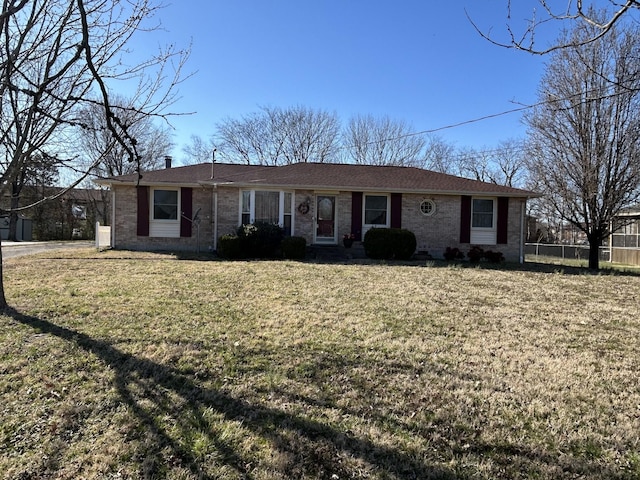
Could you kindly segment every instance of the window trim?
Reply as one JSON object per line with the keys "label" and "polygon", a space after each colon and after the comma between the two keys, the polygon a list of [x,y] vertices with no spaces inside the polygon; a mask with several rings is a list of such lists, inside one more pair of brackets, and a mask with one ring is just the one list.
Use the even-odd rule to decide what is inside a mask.
{"label": "window trim", "polygon": [[[470,244],[481,245],[497,245],[498,201],[498,197],[473,196],[471,198],[470,221]],[[474,206],[475,200],[492,200],[492,227],[477,227],[473,225],[474,211]]]}
{"label": "window trim", "polygon": [[[181,210],[181,202],[180,187],[171,188],[163,187],[152,187],[150,193],[151,197],[150,214],[150,222],[160,222],[165,223],[180,222]],[[176,218],[164,219],[155,217],[155,191],[168,191],[176,193]]]}
{"label": "window trim", "polygon": [[[370,228],[389,228],[391,219],[391,205],[390,194],[378,193],[364,193],[362,201],[362,213],[363,229],[363,233]],[[366,223],[367,215],[367,197],[386,197],[386,215],[385,224],[374,224]]]}
{"label": "window trim", "polygon": [[[421,214],[425,217],[429,217],[434,215],[436,212],[436,204],[434,200],[429,198],[426,198],[422,199],[419,205],[419,210]],[[426,205],[430,205],[430,210],[426,213],[423,207]]]}
{"label": "window trim", "polygon": [[[497,226],[497,198],[491,197],[472,197],[471,208],[471,228],[477,230],[487,231],[496,230]],[[474,208],[476,200],[490,200],[492,203],[492,213],[491,211],[492,219],[492,227],[482,227],[473,225],[474,217]],[[488,212],[480,212],[485,214]]]}

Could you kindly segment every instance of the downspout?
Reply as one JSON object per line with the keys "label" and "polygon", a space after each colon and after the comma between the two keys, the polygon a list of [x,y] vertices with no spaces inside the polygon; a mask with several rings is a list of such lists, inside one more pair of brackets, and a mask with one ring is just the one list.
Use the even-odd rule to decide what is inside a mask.
{"label": "downspout", "polygon": [[213,252],[217,252],[218,227],[218,195],[217,184],[213,184],[213,224],[214,222],[213,229]]}
{"label": "downspout", "polygon": [[[218,226],[218,197],[217,184],[213,182],[213,203],[212,207],[213,215],[213,252],[217,252]],[[215,163],[215,156],[217,149],[213,147],[212,153],[211,176],[211,180],[213,181],[215,177],[215,173],[214,169]]]}
{"label": "downspout", "polygon": [[520,240],[519,245],[520,252],[519,256],[520,264],[524,264],[524,252],[525,240],[524,236],[525,226],[525,221],[526,203],[527,199],[525,198],[521,203],[521,216],[520,214],[521,219],[520,224]]}
{"label": "downspout", "polygon": [[115,189],[112,183],[110,186],[111,190],[111,215],[110,222],[111,226],[110,231],[110,246],[113,250],[115,247],[115,230],[116,198]]}

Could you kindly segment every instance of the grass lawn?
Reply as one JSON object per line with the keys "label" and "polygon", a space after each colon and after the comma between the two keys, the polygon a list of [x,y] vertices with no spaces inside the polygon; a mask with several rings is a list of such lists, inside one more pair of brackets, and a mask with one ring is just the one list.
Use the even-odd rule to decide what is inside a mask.
{"label": "grass lawn", "polygon": [[320,478],[563,479],[640,478],[640,276],[631,274],[593,274],[550,267],[471,268],[434,263],[416,265],[273,262],[231,262],[179,260],[172,256],[89,249],[5,260],[6,297],[15,309],[0,316],[0,479],[251,479]]}

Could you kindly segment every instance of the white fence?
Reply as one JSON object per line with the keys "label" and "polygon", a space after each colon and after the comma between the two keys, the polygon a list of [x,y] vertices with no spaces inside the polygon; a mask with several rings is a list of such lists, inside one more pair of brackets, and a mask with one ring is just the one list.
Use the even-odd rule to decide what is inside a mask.
{"label": "white fence", "polygon": [[96,226],[95,230],[96,234],[96,249],[105,249],[111,247],[111,226],[101,226],[99,222],[96,222]]}

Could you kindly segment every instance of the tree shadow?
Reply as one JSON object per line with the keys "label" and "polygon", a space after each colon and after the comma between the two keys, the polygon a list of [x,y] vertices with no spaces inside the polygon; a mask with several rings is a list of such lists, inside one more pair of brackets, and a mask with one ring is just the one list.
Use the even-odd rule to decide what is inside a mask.
{"label": "tree shadow", "polygon": [[[148,478],[161,477],[167,461],[188,468],[197,478],[206,479],[213,478],[207,473],[204,461],[184,442],[180,442],[180,436],[196,429],[207,436],[209,441],[216,446],[218,460],[232,469],[239,478],[253,479],[251,459],[245,458],[224,436],[213,432],[205,418],[212,411],[230,421],[237,422],[266,440],[288,460],[279,465],[279,475],[285,478],[349,478],[354,474],[338,460],[340,455],[347,455],[366,463],[384,478],[456,479],[453,471],[425,463],[416,452],[407,452],[361,438],[323,422],[274,408],[251,403],[219,390],[203,388],[191,377],[174,368],[123,352],[106,342],[36,317],[25,315],[13,309],[6,309],[5,314],[43,334],[51,335],[68,342],[97,357],[115,373],[114,383],[120,400],[130,408],[140,423],[150,449],[145,460],[144,475]],[[174,432],[169,432],[160,419],[168,416],[172,418]],[[42,469],[55,469],[55,461],[51,460]]]}
{"label": "tree shadow", "polygon": [[[100,359],[114,374],[113,382],[118,398],[135,416],[137,433],[145,439],[145,457],[141,467],[144,478],[163,478],[168,467],[178,466],[189,471],[195,478],[208,479],[214,478],[207,469],[207,460],[194,451],[190,435],[195,431],[206,436],[209,443],[215,446],[217,461],[232,471],[236,478],[253,479],[257,465],[233,444],[233,440],[212,428],[208,419],[212,412],[219,418],[239,424],[268,443],[281,457],[273,472],[275,478],[352,478],[357,472],[340,460],[347,456],[363,464],[381,478],[434,479],[474,478],[473,459],[465,467],[454,470],[430,464],[424,459],[433,453],[385,445],[324,422],[280,409],[253,403],[218,389],[202,387],[197,376],[182,372],[178,369],[124,352],[107,342],[39,318],[8,309],[4,313],[39,333],[54,336]],[[403,418],[384,417],[374,409],[369,416],[372,422],[428,438],[437,431],[442,444],[432,443],[433,447],[456,459],[472,456],[482,463],[490,463],[496,478],[507,478],[507,472],[514,473],[513,465],[519,465],[523,472],[550,479],[549,471],[555,471],[557,478],[634,478],[594,459],[567,456],[561,461],[556,452],[514,443],[491,444],[483,440],[482,431],[472,431],[452,423],[428,427],[418,424],[409,425]],[[294,391],[277,388],[273,391],[292,404],[302,403],[341,410],[346,416],[361,417],[364,411],[340,407],[331,401],[323,403]],[[39,466],[40,471],[24,478],[45,478],[58,468],[57,459],[51,456]],[[398,364],[391,367],[404,371],[412,369],[411,365]],[[435,365],[432,374],[456,374],[450,371],[440,373]],[[166,418],[171,418],[171,432],[167,426]],[[341,368],[348,369],[349,365],[340,363]],[[334,363],[333,356],[325,362]]]}

